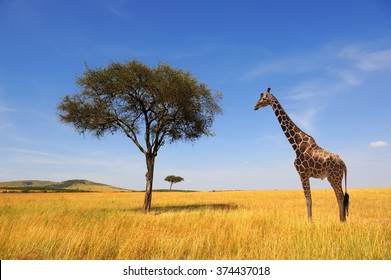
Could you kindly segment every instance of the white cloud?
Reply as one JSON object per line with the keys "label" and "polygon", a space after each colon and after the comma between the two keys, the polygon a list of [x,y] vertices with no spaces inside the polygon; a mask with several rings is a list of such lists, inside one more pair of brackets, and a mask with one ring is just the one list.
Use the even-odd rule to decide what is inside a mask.
{"label": "white cloud", "polygon": [[336,71],[337,75],[341,78],[344,83],[349,85],[352,86],[356,86],[360,85],[363,81],[363,78],[360,77],[359,73],[356,72],[352,70],[339,70],[341,71]]}
{"label": "white cloud", "polygon": [[370,147],[375,148],[382,148],[388,146],[388,143],[384,141],[373,141],[375,142],[371,142],[369,145]]}
{"label": "white cloud", "polygon": [[289,96],[286,97],[286,99],[296,101],[302,101],[306,100],[311,99],[313,98],[316,92],[318,92],[319,88],[320,88],[319,83],[318,81],[308,81],[296,86],[289,90]]}
{"label": "white cloud", "polygon": [[243,74],[242,78],[244,81],[255,80],[264,75],[271,74],[285,74],[283,73],[293,74],[310,72],[318,70],[322,66],[321,60],[328,60],[316,53],[312,54],[305,53],[307,54],[294,54],[271,61],[265,61],[259,64],[253,68]]}
{"label": "white cloud", "polygon": [[293,76],[302,73],[306,74],[304,79],[296,79],[294,84],[285,88],[285,89],[277,95],[281,96],[282,101],[287,100],[287,104],[282,104],[294,121],[305,130],[312,131],[316,126],[317,117],[319,112],[329,104],[334,101],[336,96],[349,91],[365,83],[366,80],[377,71],[391,69],[391,48],[376,46],[376,42],[362,44],[358,43],[349,45],[333,44],[326,45],[314,51],[304,54],[293,54],[264,62],[257,65],[244,74],[243,80],[254,80],[270,74],[288,74]]}
{"label": "white cloud", "polygon": [[306,110],[299,113],[291,113],[292,120],[301,128],[306,131],[312,132],[314,129],[314,123],[315,117],[319,111],[321,109],[317,108],[310,108]]}
{"label": "white cloud", "polygon": [[12,111],[14,110],[8,107],[4,104],[0,104],[0,113],[3,113],[8,111]]}
{"label": "white cloud", "polygon": [[375,51],[366,51],[356,46],[350,46],[341,51],[340,55],[343,58],[351,60],[357,69],[366,72],[370,72],[384,69],[391,68],[391,49],[386,49]]}
{"label": "white cloud", "polygon": [[[292,75],[300,73],[307,73],[309,74],[318,73],[322,74],[324,81],[319,78],[316,82],[312,80],[306,81],[309,87],[293,94],[292,99],[297,98],[310,97],[312,91],[308,91],[313,88],[312,82],[325,85],[336,84],[340,87],[355,87],[363,83],[368,73],[380,70],[391,69],[391,48],[379,48],[374,50],[370,44],[357,44],[347,45],[327,45],[311,52],[303,54],[293,54],[273,60],[260,63],[242,75],[242,80],[254,80],[266,75],[275,74],[288,74]],[[323,90],[319,86],[318,89]]]}
{"label": "white cloud", "polygon": [[317,114],[323,110],[327,103],[329,97],[339,90],[338,86],[334,84],[325,84],[319,80],[314,80],[312,81],[306,81],[286,90],[284,99],[289,101],[286,106],[287,112],[295,123],[306,132],[314,132],[315,128]]}
{"label": "white cloud", "polygon": [[15,126],[11,123],[4,123],[0,121],[0,131],[5,130],[9,128]]}

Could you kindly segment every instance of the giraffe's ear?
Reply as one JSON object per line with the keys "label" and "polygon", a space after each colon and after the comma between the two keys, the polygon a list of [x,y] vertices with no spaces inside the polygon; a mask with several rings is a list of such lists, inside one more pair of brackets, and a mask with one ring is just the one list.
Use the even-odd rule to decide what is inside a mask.
{"label": "giraffe's ear", "polygon": [[267,89],[267,93],[270,93],[271,88],[270,87]]}

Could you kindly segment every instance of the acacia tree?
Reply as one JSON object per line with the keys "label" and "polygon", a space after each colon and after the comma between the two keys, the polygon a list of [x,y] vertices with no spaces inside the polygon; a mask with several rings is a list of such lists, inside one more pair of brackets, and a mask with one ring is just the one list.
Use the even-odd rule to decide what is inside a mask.
{"label": "acacia tree", "polygon": [[184,179],[182,177],[173,175],[170,175],[166,177],[165,180],[165,181],[170,182],[170,192],[172,189],[172,185],[175,183],[182,182]]}
{"label": "acacia tree", "polygon": [[64,123],[73,125],[80,134],[90,133],[99,139],[107,133],[121,132],[132,141],[145,156],[147,170],[146,175],[146,187],[143,211],[148,212],[151,206],[155,158],[159,150],[164,144],[179,141],[195,141],[204,135],[209,136],[213,135],[210,129],[217,114],[221,114],[220,102],[222,94],[212,92],[205,84],[201,83],[189,72],[175,69],[166,64],[162,63],[153,68],[135,60],[124,63],[113,63],[103,68],[91,69],[87,67],[83,75],[77,78],[76,82],[80,88],[80,93],[65,96],[59,104],[57,109],[60,120]]}

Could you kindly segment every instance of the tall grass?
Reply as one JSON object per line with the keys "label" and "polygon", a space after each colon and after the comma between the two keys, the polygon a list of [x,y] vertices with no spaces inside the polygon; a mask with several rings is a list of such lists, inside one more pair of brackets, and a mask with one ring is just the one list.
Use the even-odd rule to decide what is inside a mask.
{"label": "tall grass", "polygon": [[313,190],[313,222],[307,222],[304,197],[301,191],[249,191],[182,193],[178,192],[154,193],[152,212],[146,215],[140,210],[143,200],[143,193],[128,193],[0,194],[0,259],[7,259],[391,259],[391,189],[350,189],[351,202],[350,215],[346,223],[339,223],[337,204],[334,194],[331,190]]}

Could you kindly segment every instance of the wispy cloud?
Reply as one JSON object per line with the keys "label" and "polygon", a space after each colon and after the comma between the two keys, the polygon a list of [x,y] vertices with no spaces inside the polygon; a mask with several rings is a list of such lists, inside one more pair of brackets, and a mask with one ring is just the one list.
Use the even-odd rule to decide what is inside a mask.
{"label": "wispy cloud", "polygon": [[5,104],[1,102],[1,99],[0,102],[0,113],[9,112],[9,111],[13,111],[14,109],[11,108],[6,106]]}
{"label": "wispy cloud", "polygon": [[314,131],[314,121],[315,117],[320,110],[320,108],[318,108],[312,107],[314,108],[309,108],[299,113],[298,112],[290,114],[295,123],[300,127],[309,132]]}
{"label": "wispy cloud", "polygon": [[319,91],[321,88],[320,81],[316,80],[311,80],[313,81],[306,81],[304,82],[287,89],[287,94],[285,98],[286,99],[292,101],[300,101],[300,102],[315,98],[315,95],[319,95]]}
{"label": "wispy cloud", "polygon": [[335,72],[339,77],[341,80],[343,84],[347,84],[349,86],[357,86],[363,83],[363,79],[360,74],[354,71],[354,70],[345,69],[343,70],[336,70]]}
{"label": "wispy cloud", "polygon": [[341,82],[348,86],[355,87],[360,85],[364,82],[367,77],[367,74],[378,71],[382,70],[391,69],[391,48],[387,48],[378,50],[368,50],[363,47],[359,45],[352,45],[344,47],[340,50],[338,57],[342,60],[343,64],[333,70],[337,77],[339,77]]}
{"label": "wispy cloud", "polygon": [[38,10],[34,1],[18,0],[14,0],[12,1],[0,1],[0,3],[3,14],[11,20],[15,20],[18,24],[22,23],[24,27],[29,28],[35,27],[37,23],[40,23],[42,18]]}
{"label": "wispy cloud", "polygon": [[9,148],[5,149],[1,149],[4,151],[25,156],[31,156],[48,157],[58,157],[58,155],[57,154],[40,151],[36,150],[20,148]]}
{"label": "wispy cloud", "polygon": [[316,131],[316,117],[325,107],[327,103],[327,98],[337,91],[336,85],[332,84],[325,85],[321,80],[313,80],[311,81],[305,81],[292,87],[285,89],[282,98],[283,101],[288,101],[286,110],[296,124],[305,131],[310,133]]}
{"label": "wispy cloud", "polygon": [[0,131],[5,130],[8,128],[9,128],[13,126],[15,126],[11,123],[4,123],[0,121]]}
{"label": "wispy cloud", "polygon": [[265,75],[276,74],[289,74],[293,75],[303,73],[319,73],[319,76],[327,77],[328,83],[345,83],[350,86],[356,86],[365,80],[365,73],[377,71],[378,70],[391,69],[391,48],[374,49],[367,45],[358,43],[347,45],[327,45],[311,52],[301,54],[297,53],[291,54],[284,57],[273,60],[265,61],[253,67],[243,74],[242,79],[247,81],[257,79]]}
{"label": "wispy cloud", "polygon": [[361,48],[353,45],[354,46],[349,46],[344,49],[340,52],[340,57],[351,61],[354,67],[359,70],[366,72],[370,72],[385,69],[391,68],[391,49],[385,49],[373,51],[368,51]]}
{"label": "wispy cloud", "polygon": [[263,62],[257,65],[243,74],[242,80],[249,81],[257,79],[265,75],[274,74],[292,74],[303,73],[307,72],[312,71],[318,68],[320,64],[315,62],[319,60],[317,54],[308,54],[304,55],[300,54],[293,54],[290,56],[288,56],[275,60]]}
{"label": "wispy cloud", "polygon": [[110,6],[109,8],[110,12],[111,12],[116,15],[122,17],[129,17],[129,14],[125,13],[122,9],[113,7],[114,6]]}
{"label": "wispy cloud", "polygon": [[368,79],[370,74],[374,74],[377,71],[391,70],[391,48],[376,46],[376,42],[361,44],[360,43],[347,45],[330,44],[304,54],[297,53],[260,63],[242,75],[242,80],[250,81],[267,77],[272,74],[273,76],[283,75],[284,77],[288,75],[292,77],[291,83],[280,89],[279,96],[281,96],[282,101],[287,100],[287,111],[298,125],[310,131],[314,129],[317,115],[323,108],[328,106],[333,99],[332,97],[346,92],[363,84]]}
{"label": "wispy cloud", "polygon": [[369,145],[370,147],[375,148],[383,148],[389,145],[388,144],[388,143],[384,141],[373,141],[375,142],[371,142]]}

